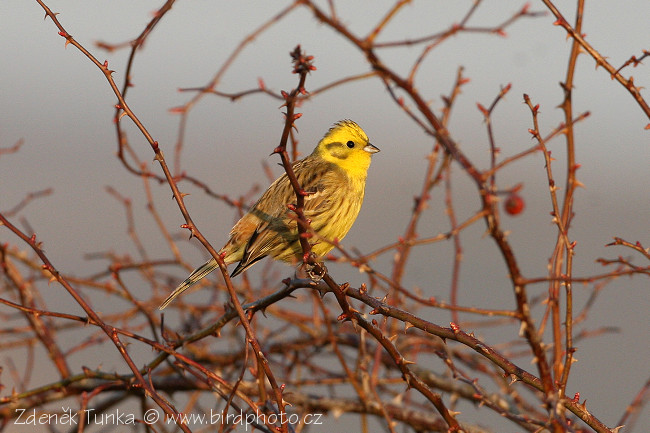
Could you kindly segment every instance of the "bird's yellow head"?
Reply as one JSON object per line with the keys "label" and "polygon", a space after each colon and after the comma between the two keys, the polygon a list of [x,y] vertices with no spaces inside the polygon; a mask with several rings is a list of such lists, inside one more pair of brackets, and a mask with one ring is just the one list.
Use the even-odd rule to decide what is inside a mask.
{"label": "bird's yellow head", "polygon": [[349,176],[365,178],[368,169],[370,165],[372,154],[379,152],[379,149],[370,143],[366,133],[354,122],[350,120],[343,120],[336,123],[325,135],[321,140],[314,151],[313,155],[317,156],[342,168]]}

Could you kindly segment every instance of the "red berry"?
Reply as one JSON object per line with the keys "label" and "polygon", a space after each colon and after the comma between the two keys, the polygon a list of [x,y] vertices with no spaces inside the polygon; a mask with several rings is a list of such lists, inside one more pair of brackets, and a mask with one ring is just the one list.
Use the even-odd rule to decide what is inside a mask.
{"label": "red berry", "polygon": [[525,207],[525,203],[523,199],[517,194],[510,194],[507,198],[504,203],[504,208],[506,212],[510,215],[518,215],[523,211]]}

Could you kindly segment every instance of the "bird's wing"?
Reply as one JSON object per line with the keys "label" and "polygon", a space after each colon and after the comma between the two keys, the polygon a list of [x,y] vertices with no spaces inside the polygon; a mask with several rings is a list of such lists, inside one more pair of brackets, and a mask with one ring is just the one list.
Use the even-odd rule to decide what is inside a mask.
{"label": "bird's wing", "polygon": [[262,254],[259,249],[255,247],[260,234],[264,232],[265,227],[267,227],[269,223],[261,223],[253,232],[245,246],[241,260],[233,271],[230,276],[232,278],[236,276],[266,256],[266,254]]}
{"label": "bird's wing", "polygon": [[[249,212],[250,216],[255,218],[257,225],[247,240],[240,263],[233,272],[232,276],[236,276],[264,257],[269,255],[278,260],[290,261],[301,256],[302,249],[299,242],[297,224],[294,213],[286,206],[296,202],[295,194],[288,178],[285,174],[266,193],[273,193],[275,201],[265,200],[264,195]],[[323,166],[317,165],[304,166],[302,161],[293,165],[298,180],[304,190],[309,193],[305,197],[304,212],[305,216],[312,221],[312,228],[318,232],[320,224],[325,224],[321,216],[331,208],[330,200],[332,189],[337,187],[336,173],[329,164]]]}
{"label": "bird's wing", "polygon": [[[292,229],[290,222],[286,222],[287,203],[283,203],[292,191],[289,180],[285,175],[277,179],[273,184],[241,220],[246,219],[247,230],[246,237],[238,239],[237,243],[245,242],[240,262],[231,276],[236,276],[266,256],[270,255],[277,258],[283,249],[283,243],[290,243]],[[235,227],[231,236],[239,230]]]}

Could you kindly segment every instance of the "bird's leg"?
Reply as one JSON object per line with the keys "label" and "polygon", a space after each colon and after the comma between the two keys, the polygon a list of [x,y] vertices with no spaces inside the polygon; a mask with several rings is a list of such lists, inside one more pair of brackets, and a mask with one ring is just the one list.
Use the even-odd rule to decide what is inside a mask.
{"label": "bird's leg", "polygon": [[316,255],[310,252],[309,257],[306,257],[300,269],[314,282],[318,282],[324,277],[327,272],[326,266],[321,262],[316,261]]}
{"label": "bird's leg", "polygon": [[[317,265],[306,264],[306,272],[310,279],[315,282],[319,282],[323,278],[327,272],[326,266],[322,263],[315,264]],[[318,272],[315,271],[318,270]]]}

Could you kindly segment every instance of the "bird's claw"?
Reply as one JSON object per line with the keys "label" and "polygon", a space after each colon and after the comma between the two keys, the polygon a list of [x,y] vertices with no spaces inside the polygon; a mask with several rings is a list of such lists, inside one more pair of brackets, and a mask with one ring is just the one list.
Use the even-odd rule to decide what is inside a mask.
{"label": "bird's claw", "polygon": [[304,269],[308,277],[314,282],[318,282],[324,277],[327,272],[327,267],[321,263],[316,265],[306,264],[305,265]]}

